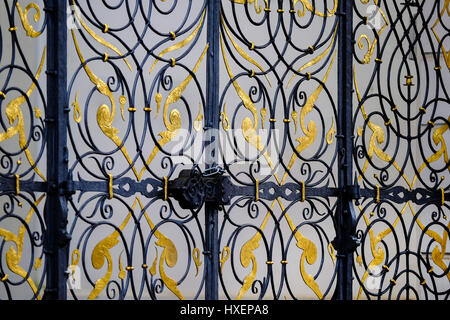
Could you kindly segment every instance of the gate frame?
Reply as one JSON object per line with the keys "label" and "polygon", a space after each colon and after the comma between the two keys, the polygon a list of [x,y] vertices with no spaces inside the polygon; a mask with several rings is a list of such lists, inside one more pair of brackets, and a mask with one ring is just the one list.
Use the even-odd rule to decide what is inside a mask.
{"label": "gate frame", "polygon": [[[47,260],[47,285],[45,290],[44,299],[55,300],[67,300],[67,289],[66,282],[68,274],[70,236],[67,231],[68,215],[67,201],[73,193],[73,182],[68,172],[67,124],[69,110],[67,96],[67,1],[55,0],[48,0],[44,10],[48,14],[47,37],[48,54],[47,63],[47,115],[46,119],[47,129],[47,199],[44,211],[44,215],[47,226],[44,249]],[[337,252],[337,283],[333,299],[351,300],[353,279],[352,273],[353,261],[353,253],[357,245],[355,234],[356,221],[351,201],[358,198],[358,187],[352,182],[353,140],[352,107],[353,81],[352,67],[353,55],[353,1],[340,1],[337,16],[339,20],[338,33],[338,117],[337,121],[338,155],[338,184],[339,188],[338,203],[335,215],[335,225],[336,237],[333,244]],[[216,166],[218,161],[217,138],[209,134],[219,129],[219,86],[220,40],[219,36],[221,0],[208,0],[207,9],[207,38],[210,46],[207,58],[207,106],[205,112],[206,169]],[[219,274],[218,207],[206,202],[205,207],[205,300],[217,300],[219,289]]]}
{"label": "gate frame", "polygon": [[67,2],[59,0],[48,0],[44,11],[48,14],[47,35],[48,56],[47,61],[47,107],[45,120],[47,128],[47,199],[44,210],[44,217],[48,231],[44,234],[44,252],[46,256],[46,269],[47,283],[43,298],[49,300],[67,300],[67,271],[68,265],[70,236],[67,231],[68,215],[67,201],[69,195],[67,191],[69,186],[68,167],[67,129],[69,109],[66,94],[67,96]]}

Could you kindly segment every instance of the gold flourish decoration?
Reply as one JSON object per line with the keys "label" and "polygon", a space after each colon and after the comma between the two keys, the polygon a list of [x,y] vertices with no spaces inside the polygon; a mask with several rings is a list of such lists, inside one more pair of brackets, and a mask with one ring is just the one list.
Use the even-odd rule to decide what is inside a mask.
{"label": "gold flourish decoration", "polygon": [[334,8],[330,10],[331,9],[327,9],[327,13],[320,12],[315,10],[315,9],[309,0],[293,0],[293,7],[295,7],[296,3],[299,2],[302,4],[302,9],[304,10],[298,10],[298,16],[301,17],[305,16],[306,10],[310,11],[313,14],[320,17],[329,17],[334,16],[338,8],[338,0],[334,0]]}
{"label": "gold flourish decoration", "polygon": [[4,133],[0,133],[0,143],[7,140],[12,138],[18,134],[19,146],[24,152],[28,161],[33,168],[36,173],[45,181],[46,181],[45,177],[36,166],[35,162],[27,145],[27,136],[25,130],[25,124],[24,117],[22,112],[21,107],[27,100],[31,95],[36,87],[36,83],[39,79],[45,61],[46,53],[46,48],[44,48],[40,64],[38,70],[30,87],[26,93],[26,96],[22,96],[14,99],[10,101],[6,108],[6,114],[8,118],[10,125],[12,125],[17,121],[16,125],[9,128]]}
{"label": "gold flourish decoration", "polygon": [[68,268],[68,269],[70,272],[70,276],[72,276],[74,278],[76,270],[76,268],[79,262],[80,258],[80,253],[77,247],[72,253],[71,260],[71,264]]}
{"label": "gold flourish decoration", "polygon": [[[263,148],[260,138],[256,133],[258,125],[258,114],[255,106],[250,98],[239,85],[234,76],[228,63],[225,53],[222,35],[220,37],[224,64],[237,94],[240,98],[244,106],[253,116],[254,121],[248,117],[244,118],[242,125],[243,133],[246,141],[262,152]],[[314,264],[317,258],[317,249],[314,243],[303,235],[295,226],[289,215],[286,213],[285,218],[297,241],[297,247],[302,250],[302,254],[300,264],[300,272],[304,281],[313,291],[319,298],[323,297],[319,287],[313,276],[306,271],[305,261],[310,265]],[[254,251],[259,247],[262,236],[261,232],[264,230],[271,215],[269,211],[263,221],[258,232],[248,241],[242,246],[240,254],[241,265],[245,268],[249,268],[251,263],[251,271],[245,278],[237,297],[238,300],[243,298],[245,294],[250,288],[255,279],[257,271],[257,263]],[[302,152],[314,142],[317,130],[314,122],[310,121],[306,127],[305,122],[306,116],[313,110],[314,105],[323,89],[323,84],[321,84],[308,99],[300,114],[300,124],[303,132],[306,136],[298,139],[299,143],[297,151]],[[324,84],[327,80],[336,56],[336,51],[331,62],[328,70],[323,80]],[[271,205],[271,211],[277,202],[282,210],[286,210],[278,197]],[[267,152],[264,155],[270,167],[273,168],[273,164]],[[280,185],[284,184],[287,174],[281,182],[275,173],[274,176]],[[297,157],[295,152],[288,169],[292,167]],[[224,259],[225,250],[221,255]],[[276,119],[270,119],[271,123]],[[222,268],[224,263],[221,263]]]}
{"label": "gold flourish decoration", "polygon": [[293,112],[292,110],[291,116],[294,122],[295,129],[295,133],[297,133],[298,127],[298,115],[299,115],[297,111],[295,109]]}
{"label": "gold flourish decoration", "polygon": [[28,14],[30,9],[34,9],[36,12],[33,17],[35,22],[37,22],[40,20],[40,16],[41,14],[39,6],[35,3],[31,3],[26,6],[24,11],[20,5],[19,1],[16,2],[16,7],[18,11],[22,24],[26,32],[29,37],[35,38],[41,35],[43,33],[41,32],[37,32],[30,23],[28,19]]}
{"label": "gold flourish decoration", "polygon": [[230,121],[226,112],[226,104],[224,104],[223,111],[221,112],[222,122],[222,126],[225,131],[228,131],[230,128]]}
{"label": "gold flourish decoration", "polygon": [[[321,61],[331,50],[333,46],[336,39],[336,36],[338,28],[338,24],[337,23],[331,40],[330,43],[326,49],[322,53],[305,64],[297,70],[297,73],[300,73],[306,69],[315,65]],[[298,74],[294,74],[289,80],[287,86],[286,84],[287,89],[289,87],[291,83],[297,75]],[[307,77],[309,81],[311,78],[311,74],[307,72]]]}
{"label": "gold flourish decoration", "polygon": [[223,268],[225,263],[228,259],[230,255],[230,248],[227,246],[225,246],[222,251],[220,262],[221,273],[223,273]]}
{"label": "gold flourish decoration", "polygon": [[150,70],[150,74],[153,71],[156,65],[164,55],[171,52],[182,48],[188,44],[194,39],[201,28],[203,24],[205,15],[206,13],[206,9],[202,14],[201,20],[197,26],[194,30],[187,38],[180,42],[166,49],[165,49],[158,54],[158,56],[152,66]]}
{"label": "gold flourish decoration", "polygon": [[[439,127],[434,130],[432,140],[436,146],[442,146],[438,150],[423,163],[418,170],[419,175],[421,171],[427,167],[427,163],[430,164],[437,161],[442,158],[447,164],[449,163],[449,159],[446,141],[443,135],[449,130],[449,126],[447,123]],[[416,174],[411,184],[411,189],[415,183],[418,178]],[[446,167],[450,172],[450,164]],[[450,117],[448,117],[448,122],[450,122]]]}
{"label": "gold flourish decoration", "polygon": [[119,256],[119,272],[118,277],[123,280],[124,278],[125,280],[126,275],[126,271],[123,267],[122,263],[122,259],[121,259],[123,252],[123,250],[122,250]]}
{"label": "gold flourish decoration", "polygon": [[[244,278],[243,284],[236,299],[241,300],[245,294],[251,287],[255,279],[257,271],[257,263],[256,258],[254,252],[260,245],[259,243],[263,235],[258,231],[255,236],[253,236],[250,240],[245,243],[241,249],[240,256],[241,265],[245,268],[248,268],[252,263],[252,269],[250,273]],[[267,215],[262,225],[261,229],[265,229],[264,228],[269,219],[270,215]]]}
{"label": "gold flourish decoration", "polygon": [[264,128],[264,126],[265,120],[267,116],[267,109],[265,108],[261,108],[260,112],[261,118],[261,124],[263,130]]}
{"label": "gold flourish decoration", "polygon": [[[131,66],[127,60],[118,48],[110,43],[100,36],[95,33],[84,21],[79,13],[77,5],[75,4],[75,0],[72,0],[72,5],[74,9],[74,11],[79,21],[88,34],[96,41],[102,45],[110,49],[116,53],[117,53],[121,58],[122,56],[124,61],[127,65],[131,72],[132,71],[132,67]],[[107,61],[107,59],[108,55],[106,53],[105,57]],[[108,30],[105,27],[106,31]],[[72,28],[72,32],[73,34],[73,30]]]}
{"label": "gold flourish decoration", "polygon": [[42,112],[38,107],[34,107],[35,118],[39,119],[40,118],[42,117]]}
{"label": "gold flourish decoration", "polygon": [[380,6],[379,7],[377,2],[375,2],[376,4],[378,13],[380,14],[384,21],[384,25],[377,31],[377,38],[376,36],[372,43],[366,34],[361,34],[358,40],[358,45],[361,50],[364,49],[364,41],[366,42],[367,46],[367,51],[364,57],[361,62],[363,63],[361,64],[369,64],[373,56],[374,50],[379,39],[381,35],[385,28],[389,26],[389,22],[381,7]]}
{"label": "gold flourish decoration", "polygon": [[107,270],[105,275],[101,278],[96,281],[94,288],[88,296],[88,300],[94,300],[104,290],[108,283],[112,275],[113,267],[112,257],[110,251],[112,249],[120,242],[118,238],[120,235],[119,231],[124,231],[123,230],[127,224],[132,215],[132,212],[129,212],[127,216],[119,227],[118,226],[119,232],[116,230],[110,235],[99,242],[92,251],[91,260],[93,267],[98,270],[102,269],[106,259],[107,265]]}
{"label": "gold flourish decoration", "polygon": [[333,143],[334,139],[334,138],[336,131],[334,120],[334,117],[332,120],[332,125],[329,131],[326,136],[327,143],[330,145]]}
{"label": "gold flourish decoration", "polygon": [[198,133],[201,129],[202,120],[204,117],[201,111],[202,107],[200,103],[199,105],[199,112],[197,117],[195,121],[194,122],[194,128]]}
{"label": "gold flourish decoration", "polygon": [[[316,102],[324,88],[322,83],[326,82],[330,73],[336,57],[337,51],[335,51],[334,55],[327,71],[321,83],[317,88],[308,98],[300,113],[300,127],[304,135],[296,139],[298,143],[296,149],[299,155],[310,146],[314,143],[317,135],[317,127],[314,121],[310,121],[306,126],[305,121],[307,116],[313,109]],[[293,166],[298,157],[296,153],[294,152],[288,165],[288,170],[290,170]],[[289,173],[286,172],[283,177],[282,182],[283,184]]]}
{"label": "gold flourish decoration", "polygon": [[[250,97],[248,95],[240,86],[231,70],[226,57],[223,38],[221,33],[220,37],[222,50],[223,54],[223,60],[225,64],[230,80],[231,79],[236,92],[243,104],[246,109],[251,112],[254,120],[253,121],[248,117],[244,118],[242,122],[242,132],[246,141],[256,148],[257,150],[261,152],[264,150],[264,146],[261,141],[261,137],[257,134],[258,122],[259,117],[258,114],[257,109]],[[263,155],[268,163],[268,164],[272,170],[275,168],[269,154],[266,149]]]}
{"label": "gold flourish decoration", "polygon": [[[237,43],[234,39],[226,26],[222,15],[221,20],[222,18],[222,24],[226,33],[232,44],[238,53],[246,60],[250,63],[257,67],[262,73],[264,73],[266,80],[271,88],[271,84],[269,79],[265,71],[258,62],[257,62],[246,53]],[[254,76],[255,72],[253,69],[251,72],[252,77]]]}
{"label": "gold flourish decoration", "polygon": [[124,111],[125,105],[127,102],[127,101],[126,97],[122,95],[122,96],[119,97],[119,98],[121,113],[122,120],[125,121],[124,115]]}
{"label": "gold flourish decoration", "polygon": [[106,83],[92,72],[92,71],[88,66],[80,50],[74,30],[72,29],[72,36],[79,59],[82,64],[86,74],[90,80],[96,87],[99,92],[109,100],[111,108],[106,104],[102,104],[97,111],[97,123],[104,134],[119,147],[122,153],[131,167],[134,174],[139,180],[139,176],[135,168],[126,148],[118,135],[119,130],[112,125],[114,121],[116,112],[116,102],[113,94]]}
{"label": "gold flourish decoration", "polygon": [[[181,115],[178,109],[174,109],[169,113],[169,109],[171,105],[177,103],[193,78],[192,74],[190,73],[185,80],[182,81],[179,86],[173,89],[168,96],[164,104],[163,113],[163,118],[164,124],[167,130],[160,133],[159,135],[162,139],[158,140],[159,147],[157,144],[146,162],[147,166],[151,163],[159,151],[161,147],[173,140],[177,135],[181,126]],[[192,71],[195,74],[198,70],[209,48],[209,43],[208,43]],[[160,93],[157,93],[155,99],[157,103],[157,116],[161,105],[163,97]],[[145,165],[138,176],[140,180],[146,169]]]}
{"label": "gold flourish decoration", "polygon": [[[17,235],[5,229],[0,228],[0,237],[3,237],[5,242],[12,242],[15,246],[11,245],[6,253],[6,263],[9,269],[14,273],[25,279],[28,284],[32,290],[38,300],[41,300],[38,290],[35,283],[31,278],[29,273],[24,269],[20,265],[22,258],[24,244],[24,240],[26,232],[27,226],[30,222],[34,212],[34,207],[37,207],[44,198],[46,194],[43,194],[34,204],[34,205],[29,211],[23,225],[19,227],[18,233]],[[36,260],[35,266],[39,267],[39,262]],[[5,282],[7,278],[7,275],[5,275]]]}
{"label": "gold flourish decoration", "polygon": [[202,263],[200,259],[200,252],[199,248],[194,248],[192,254],[193,259],[196,267],[196,277],[199,273],[199,268],[202,264]]}
{"label": "gold flourish decoration", "polygon": [[72,104],[72,105],[74,108],[74,112],[73,117],[75,122],[80,123],[82,119],[82,116],[80,106],[78,101],[79,91],[78,91],[75,96],[75,100]]}
{"label": "gold flourish decoration", "polygon": [[149,270],[150,274],[153,276],[155,276],[157,271],[156,269],[157,265],[158,252],[157,248],[155,248],[156,254],[155,258],[150,269]]}
{"label": "gold flourish decoration", "polygon": [[[174,280],[167,276],[164,267],[164,261],[168,267],[173,268],[176,264],[178,259],[178,255],[177,250],[173,242],[163,234],[159,231],[150,219],[146,211],[142,212],[153,232],[154,230],[154,235],[158,240],[155,244],[163,249],[163,253],[162,251],[159,262],[159,272],[162,280],[169,290],[173,292],[180,300],[185,300],[182,294],[178,288],[178,283]],[[150,273],[154,276],[156,273],[158,254],[158,250],[156,250],[156,256],[151,268],[150,269]],[[137,203],[140,205],[141,210],[145,210],[139,198],[136,198],[133,208]]]}
{"label": "gold flourish decoration", "polygon": [[[361,104],[360,109],[362,114],[365,121],[367,121],[367,125],[372,132],[370,139],[369,146],[367,153],[368,158],[371,159],[375,155],[380,159],[388,163],[392,161],[393,165],[399,172],[403,172],[401,168],[396,161],[393,161],[392,157],[385,153],[378,145],[381,145],[385,140],[385,135],[382,127],[379,126],[370,121],[363,105],[356,78],[355,69],[354,70],[354,81],[355,89],[359,103]],[[363,175],[367,170],[369,163],[367,159],[361,171],[362,173],[358,178],[358,182],[362,181]],[[403,178],[411,188],[411,184],[405,174],[403,174]],[[362,136],[363,130],[361,127],[358,131],[358,135]]]}
{"label": "gold flourish decoration", "polygon": [[[260,5],[258,5],[258,0],[229,0],[232,2],[239,4],[247,4],[245,3],[252,4],[253,2],[255,11],[258,14],[260,14],[262,10],[262,6]],[[267,2],[267,0],[265,0],[266,5],[266,9],[268,7]]]}

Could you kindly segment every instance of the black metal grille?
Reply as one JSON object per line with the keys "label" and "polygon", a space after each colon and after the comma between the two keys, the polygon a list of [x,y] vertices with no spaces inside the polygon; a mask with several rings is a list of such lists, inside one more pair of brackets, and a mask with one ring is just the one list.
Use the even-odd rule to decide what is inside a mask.
{"label": "black metal grille", "polygon": [[449,165],[447,149],[449,119],[448,1],[284,1],[198,0],[92,2],[77,0],[15,1],[1,4],[0,47],[0,279],[0,298],[5,299],[296,299],[449,299],[448,233]]}

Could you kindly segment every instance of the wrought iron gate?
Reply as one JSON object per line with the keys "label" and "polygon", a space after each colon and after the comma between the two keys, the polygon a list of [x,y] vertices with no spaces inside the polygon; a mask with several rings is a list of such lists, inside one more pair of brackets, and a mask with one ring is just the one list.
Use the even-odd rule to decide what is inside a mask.
{"label": "wrought iron gate", "polygon": [[448,299],[450,291],[448,252],[450,181],[447,145],[449,138],[449,1],[337,0],[225,0],[47,1],[6,0],[1,4],[0,47],[0,298],[5,299],[263,299],[374,299]]}

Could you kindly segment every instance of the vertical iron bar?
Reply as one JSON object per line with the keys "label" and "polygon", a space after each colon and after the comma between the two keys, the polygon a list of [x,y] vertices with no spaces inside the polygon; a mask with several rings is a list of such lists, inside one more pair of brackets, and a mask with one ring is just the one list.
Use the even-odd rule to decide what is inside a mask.
{"label": "vertical iron bar", "polygon": [[339,155],[338,182],[341,193],[338,200],[336,216],[336,237],[334,244],[337,251],[337,284],[334,298],[341,300],[352,300],[352,276],[353,252],[356,247],[356,241],[354,236],[355,226],[355,222],[352,205],[352,201],[355,197],[352,176],[353,128],[352,118],[353,112],[352,100],[353,88],[353,75],[352,71],[353,55],[353,1],[339,1],[339,28],[338,32],[339,42],[338,48],[339,52],[338,81],[338,151]]}
{"label": "vertical iron bar", "polygon": [[44,248],[46,256],[47,283],[43,299],[54,300],[65,300],[67,297],[66,282],[68,262],[68,246],[70,239],[66,229],[67,221],[67,202],[64,189],[68,177],[67,144],[67,124],[65,111],[66,107],[67,73],[67,4],[65,0],[47,0],[45,10],[48,16],[47,29],[47,102],[46,117],[47,139],[47,178],[48,182],[47,199],[44,211],[44,216],[47,230],[45,235]]}
{"label": "vertical iron bar", "polygon": [[[206,145],[205,152],[205,161],[206,169],[216,166],[218,162],[218,149],[217,145],[218,141],[219,116],[220,112],[219,107],[219,48],[220,0],[208,0],[207,36],[207,40],[209,44],[209,49],[207,57],[207,79],[206,86],[207,104],[205,112],[205,141]],[[218,300],[218,295],[219,252],[218,233],[218,208],[213,204],[205,203],[205,266],[206,270],[205,291],[205,300]]]}

